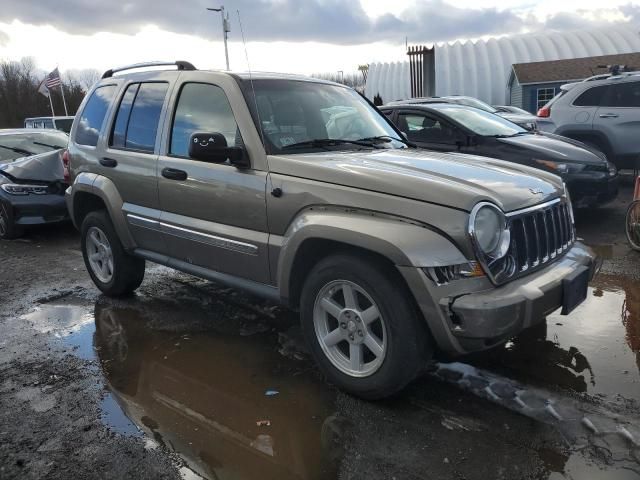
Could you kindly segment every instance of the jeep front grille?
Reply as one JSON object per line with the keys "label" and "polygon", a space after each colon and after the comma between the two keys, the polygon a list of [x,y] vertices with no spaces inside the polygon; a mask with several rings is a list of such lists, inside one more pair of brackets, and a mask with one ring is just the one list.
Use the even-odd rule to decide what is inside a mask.
{"label": "jeep front grille", "polygon": [[507,214],[509,228],[511,235],[511,244],[508,255],[510,257],[512,267],[509,272],[504,272],[511,274],[505,280],[513,278],[525,272],[549,263],[569,249],[575,241],[575,231],[570,210],[572,205],[560,199],[539,206]]}

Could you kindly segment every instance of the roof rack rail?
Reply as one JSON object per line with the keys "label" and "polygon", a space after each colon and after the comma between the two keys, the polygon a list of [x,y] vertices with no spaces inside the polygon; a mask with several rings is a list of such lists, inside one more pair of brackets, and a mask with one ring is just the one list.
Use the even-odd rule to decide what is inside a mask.
{"label": "roof rack rail", "polygon": [[102,79],[112,77],[114,73],[132,69],[143,68],[147,67],[170,66],[176,66],[178,70],[183,70],[190,71],[197,70],[195,66],[189,62],[185,61],[176,61],[172,62],[158,61],[153,62],[144,62],[125,66],[107,70],[102,76]]}

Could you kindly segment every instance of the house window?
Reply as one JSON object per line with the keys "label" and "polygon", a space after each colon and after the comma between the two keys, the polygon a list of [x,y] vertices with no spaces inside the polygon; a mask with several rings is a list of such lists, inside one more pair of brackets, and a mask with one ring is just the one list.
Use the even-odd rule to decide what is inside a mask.
{"label": "house window", "polygon": [[537,109],[542,108],[546,104],[555,96],[556,92],[556,88],[541,88],[537,90]]}

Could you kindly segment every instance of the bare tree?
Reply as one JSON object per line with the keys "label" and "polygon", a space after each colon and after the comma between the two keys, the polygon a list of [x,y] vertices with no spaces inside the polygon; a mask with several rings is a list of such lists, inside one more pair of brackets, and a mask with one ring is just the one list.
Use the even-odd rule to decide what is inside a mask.
{"label": "bare tree", "polygon": [[70,70],[66,72],[71,81],[75,81],[85,91],[89,91],[93,85],[99,81],[101,77],[101,73],[95,69],[83,69],[79,70]]}

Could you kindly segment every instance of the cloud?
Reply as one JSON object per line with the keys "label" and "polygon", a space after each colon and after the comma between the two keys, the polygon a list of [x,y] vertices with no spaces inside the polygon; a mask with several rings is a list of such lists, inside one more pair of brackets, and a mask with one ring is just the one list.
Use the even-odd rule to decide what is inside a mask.
{"label": "cloud", "polygon": [[[368,16],[359,0],[235,0],[230,15],[234,40],[240,37],[236,9],[240,10],[247,41],[313,41],[344,45],[349,45],[383,41],[402,43],[406,37],[415,42],[431,42],[519,32],[526,29],[555,28],[581,28],[599,23],[578,12],[556,14],[542,22],[523,15],[521,11],[492,8],[460,8],[441,0],[423,0],[398,13],[389,13],[373,19]],[[60,0],[45,2],[41,0],[4,0],[0,15],[0,21],[10,22],[16,19],[33,25],[49,25],[71,34],[91,34],[102,31],[130,34],[137,33],[143,26],[154,25],[163,30],[219,40],[221,34],[219,13],[205,11],[211,4],[210,0],[191,0],[185,3],[172,0],[113,0],[108,2],[89,0]],[[640,7],[630,4],[615,10],[624,18],[640,20]]]}

